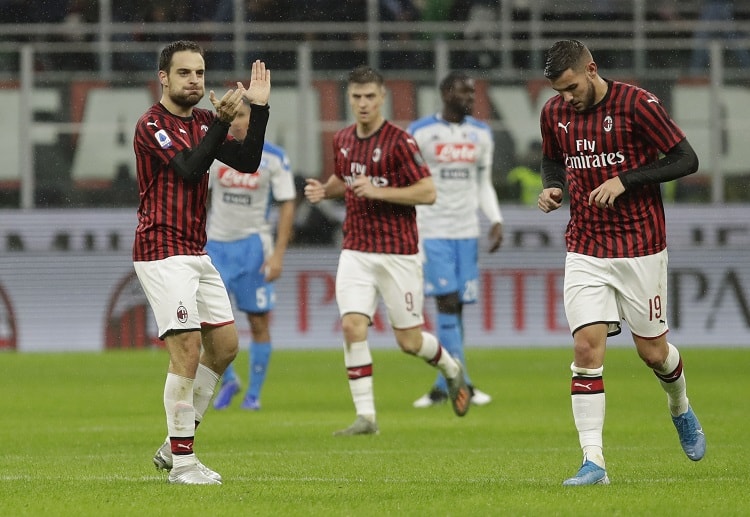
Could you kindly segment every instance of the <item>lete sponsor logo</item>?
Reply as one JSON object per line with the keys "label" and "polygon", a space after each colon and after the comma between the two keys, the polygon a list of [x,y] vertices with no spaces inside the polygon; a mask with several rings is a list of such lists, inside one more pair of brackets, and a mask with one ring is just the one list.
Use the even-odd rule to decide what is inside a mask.
{"label": "lete sponsor logo", "polygon": [[472,163],[476,161],[477,151],[475,144],[471,143],[445,143],[436,145],[436,157],[439,162],[448,163],[462,162],[467,163]]}
{"label": "lete sponsor logo", "polygon": [[218,172],[218,180],[221,186],[228,188],[242,188],[252,190],[258,189],[260,174],[257,172],[251,174],[239,172],[229,167],[222,167]]}

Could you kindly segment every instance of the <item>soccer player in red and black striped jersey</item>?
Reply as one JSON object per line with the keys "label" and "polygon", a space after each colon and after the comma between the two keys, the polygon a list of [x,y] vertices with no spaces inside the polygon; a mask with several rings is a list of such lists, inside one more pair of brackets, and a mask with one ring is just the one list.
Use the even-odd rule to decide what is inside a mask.
{"label": "soccer player in red and black striped jersey", "polygon": [[341,316],[344,336],[344,358],[357,417],[352,425],[335,433],[340,435],[377,434],[372,376],[372,359],[367,340],[368,329],[377,308],[379,295],[383,300],[398,344],[403,351],[420,357],[441,370],[447,379],[454,412],[462,417],[470,406],[470,392],[464,380],[463,367],[443,348],[434,335],[422,331],[424,298],[421,261],[419,257],[415,205],[434,203],[436,196],[435,186],[417,145],[410,135],[385,119],[381,112],[386,93],[383,77],[371,68],[364,66],[351,71],[348,78],[347,95],[356,123],[337,132],[333,142],[335,161],[334,172],[324,184],[315,179],[308,179],[304,194],[310,202],[316,203],[325,198],[345,197],[346,214],[343,227],[343,242],[336,280],[336,296]]}
{"label": "soccer player in red and black striped jersey", "polygon": [[[268,100],[270,93],[270,72],[260,60],[253,63],[250,84],[247,89],[239,82],[220,99],[211,91],[209,97],[217,113],[195,107],[204,95],[204,52],[197,43],[178,40],[166,46],[160,54],[158,75],[162,90],[161,99],[138,120],[134,139],[140,200],[133,253],[134,267],[155,316],[160,338],[164,339],[170,358],[164,393],[168,438],[152,458],[157,468],[170,470],[169,482],[179,484],[220,484],[221,476],[198,461],[193,451],[195,429],[206,411],[218,380],[238,352],[238,339],[228,295],[219,275],[204,250],[206,239],[206,208],[209,168],[216,158],[241,172],[252,173],[259,167],[268,116]],[[251,104],[251,115],[247,137],[242,143],[227,137],[228,129],[245,99]]]}
{"label": "soccer player in red and black striped jersey", "polygon": [[576,475],[564,481],[564,485],[605,484],[609,482],[604,462],[602,437],[605,409],[603,367],[607,336],[620,333],[621,320],[628,322],[639,357],[653,370],[667,396],[668,404],[684,453],[696,462],[705,454],[705,438],[699,422],[688,401],[680,351],[667,341],[667,255],[664,212],[659,184],[695,173],[699,161],[681,129],[674,123],[656,96],[636,86],[602,78],[588,48],[577,40],[558,41],[547,52],[544,74],[558,94],[544,104],[540,120],[543,143],[542,177],[544,187],[537,204],[544,213],[560,208],[566,183],[570,201],[570,219],[566,232],[567,249],[564,288],[564,306],[574,341],[571,390],[573,415],[583,453],[583,464]]}

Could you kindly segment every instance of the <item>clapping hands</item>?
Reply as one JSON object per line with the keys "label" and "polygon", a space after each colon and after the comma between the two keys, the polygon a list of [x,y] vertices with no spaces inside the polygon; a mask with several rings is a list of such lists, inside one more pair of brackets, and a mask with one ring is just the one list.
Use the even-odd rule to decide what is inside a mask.
{"label": "clapping hands", "polygon": [[241,82],[237,82],[237,88],[228,90],[220,100],[212,89],[209,94],[209,99],[216,110],[218,116],[223,122],[230,123],[233,121],[244,99],[251,104],[262,105],[267,105],[270,95],[270,70],[267,70],[263,61],[257,60],[252,64],[251,79],[249,87],[245,88]]}

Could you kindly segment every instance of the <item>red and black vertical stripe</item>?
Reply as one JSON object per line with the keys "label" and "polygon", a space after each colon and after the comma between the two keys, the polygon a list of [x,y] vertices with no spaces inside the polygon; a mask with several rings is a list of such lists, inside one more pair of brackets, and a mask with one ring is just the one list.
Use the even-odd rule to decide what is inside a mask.
{"label": "red and black vertical stripe", "polygon": [[[356,126],[350,126],[338,132],[334,138],[336,176],[345,181],[353,181],[357,174],[365,174],[382,187],[406,187],[430,175],[429,169],[421,160],[418,148],[408,133],[386,121],[377,132],[369,137],[362,139],[356,136]],[[346,218],[344,224],[344,249],[378,253],[414,255],[418,252],[418,236],[416,222],[416,211],[414,206],[401,205],[356,197],[348,188],[345,196],[346,208]]]}
{"label": "red and black vertical stripe", "polygon": [[[139,219],[132,258],[137,261],[158,260],[176,255],[201,255],[205,246],[206,204],[208,189],[208,174],[197,183],[192,183],[179,176],[168,164],[177,153],[196,146],[204,136],[205,130],[216,116],[210,111],[194,107],[192,118],[183,118],[172,115],[160,104],[155,104],[143,115],[136,126],[134,144],[137,163],[137,176],[140,194]],[[160,146],[154,134],[162,129],[170,137],[171,145],[165,148]]]}
{"label": "red and black vertical stripe", "polygon": [[661,153],[666,153],[686,136],[672,120],[657,98],[645,90],[632,85],[618,82],[608,82],[608,92],[604,99],[587,111],[578,112],[559,95],[552,98],[545,104],[541,117],[544,153],[548,158],[565,163],[568,186],[571,199],[571,217],[566,235],[569,251],[602,258],[633,257],[657,253],[666,247],[664,213],[659,184],[640,186],[621,194],[611,209],[601,209],[588,203],[589,194],[605,181],[622,173],[655,162]]}

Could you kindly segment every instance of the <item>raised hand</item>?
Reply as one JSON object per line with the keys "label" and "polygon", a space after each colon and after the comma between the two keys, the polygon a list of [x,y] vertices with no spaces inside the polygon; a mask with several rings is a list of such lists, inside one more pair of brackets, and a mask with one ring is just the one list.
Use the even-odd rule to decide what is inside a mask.
{"label": "raised hand", "polygon": [[223,122],[230,123],[233,121],[239,110],[242,104],[245,92],[244,86],[238,82],[238,87],[234,90],[228,90],[221,99],[217,98],[213,90],[210,91],[209,98],[210,101],[216,110],[218,116]]}
{"label": "raised hand", "polygon": [[252,65],[250,86],[244,92],[245,99],[252,104],[260,105],[264,105],[268,104],[270,95],[271,81],[271,71],[267,70],[264,61],[256,60]]}

